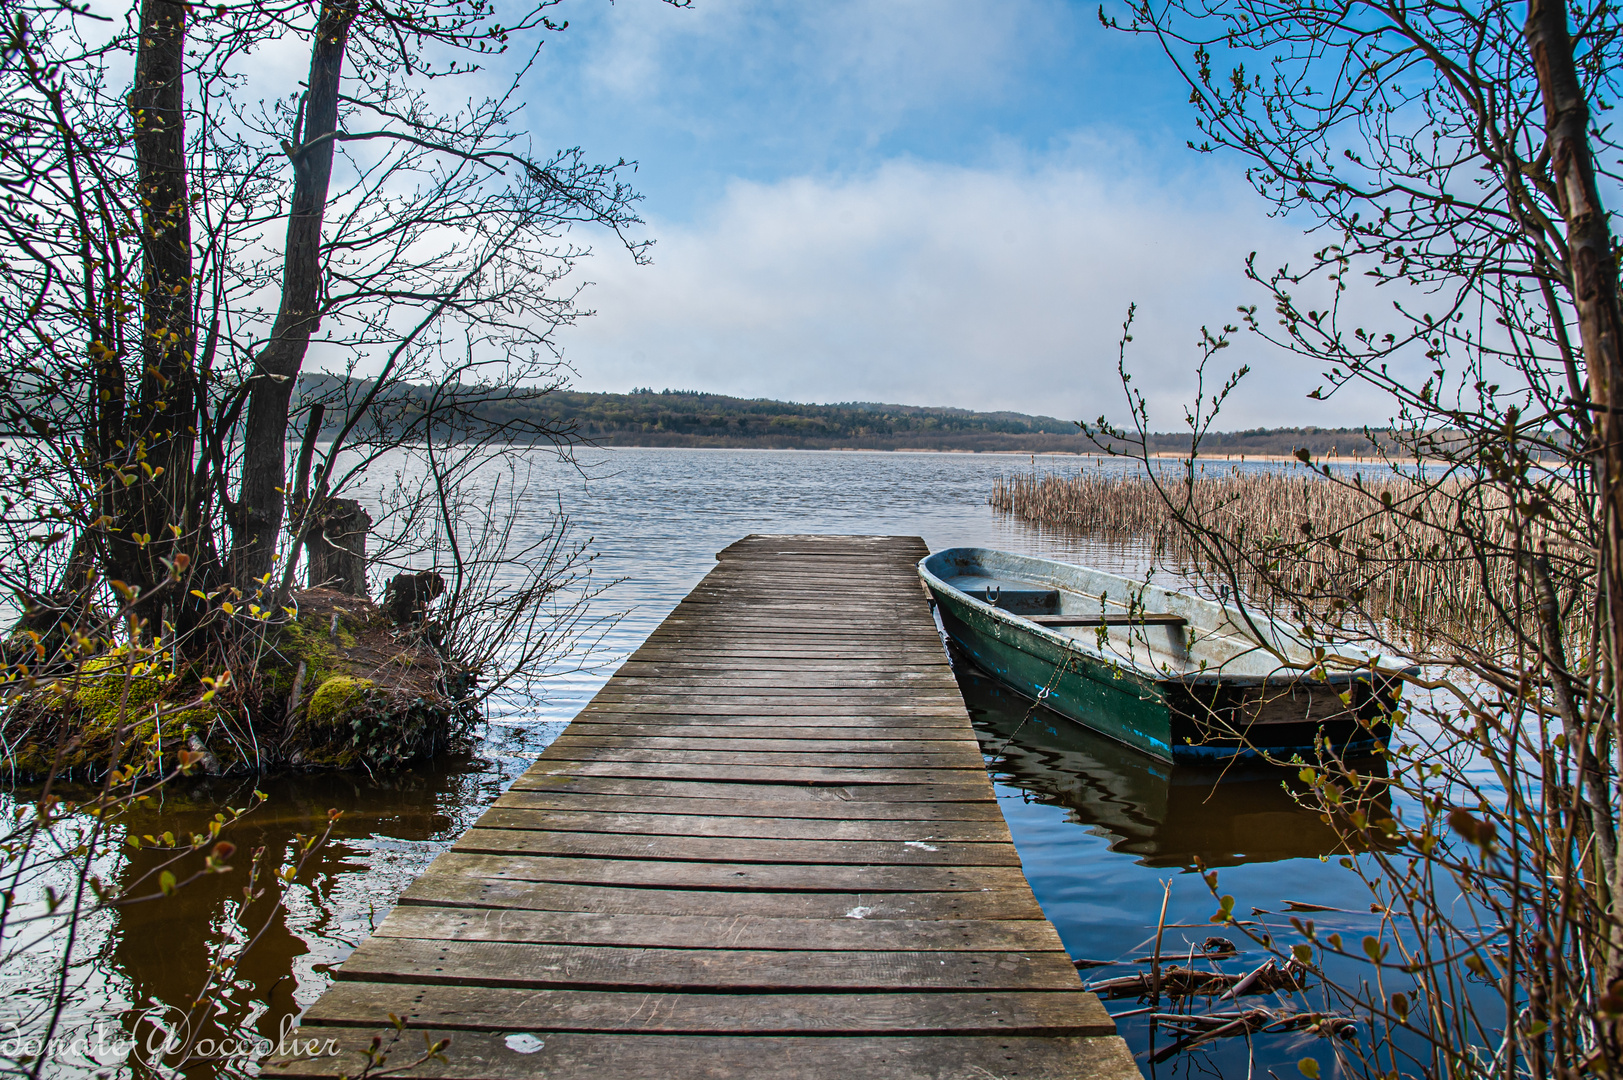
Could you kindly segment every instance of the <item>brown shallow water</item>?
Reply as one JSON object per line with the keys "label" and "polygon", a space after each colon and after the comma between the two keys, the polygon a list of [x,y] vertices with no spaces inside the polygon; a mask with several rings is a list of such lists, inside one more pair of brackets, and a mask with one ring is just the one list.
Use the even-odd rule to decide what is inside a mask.
{"label": "brown shallow water", "polygon": [[[584,481],[564,467],[551,474],[582,538],[594,536],[599,578],[615,580],[598,607],[627,613],[608,631],[594,665],[562,665],[547,701],[507,704],[491,718],[474,758],[388,777],[318,774],[257,781],[270,800],[235,828],[236,871],[189,886],[175,897],[90,919],[70,971],[75,1004],[65,1019],[70,1057],[52,1062],[46,1076],[150,1076],[145,1045],[164,1015],[188,1007],[205,981],[212,948],[237,931],[226,917],[243,884],[247,850],[291,853],[297,834],[319,831],[331,807],[344,812],[330,840],[294,884],[276,884],[243,922],[262,936],[230,978],[207,1035],[235,1040],[232,1053],[185,1068],[188,1078],[254,1075],[253,1055],[234,1052],[257,1038],[271,1043],[329,982],[331,969],[381,920],[403,888],[517,776],[607,677],[616,659],[633,649],[712,565],[715,550],[752,531],[922,534],[933,548],[971,543],[1081,561],[1128,574],[1143,570],[1139,553],[1098,547],[994,516],[984,502],[993,476],[1026,461],[968,455],[616,450]],[[1010,828],[1037,896],[1074,957],[1114,961],[1139,955],[1153,932],[1166,880],[1171,886],[1169,952],[1204,938],[1213,904],[1193,865],[1224,866],[1224,888],[1248,902],[1292,900],[1344,908],[1357,882],[1333,863],[1334,835],[1316,815],[1297,806],[1276,773],[1174,770],[1030,706],[969,669],[960,676]],[[215,781],[171,791],[162,806],[117,827],[139,833],[200,827],[221,805],[245,805],[256,782]],[[0,973],[0,1054],[37,1024],[38,1005],[48,997],[45,963],[23,961]],[[1158,1070],[1245,1073],[1244,1046],[1236,1043]],[[1303,1036],[1258,1040],[1258,1066],[1295,1070]],[[137,878],[155,856],[123,849],[99,869],[113,883]],[[1137,1051],[1147,1051],[1152,1037],[1141,1018],[1129,1018],[1122,1030]],[[1321,917],[1320,925],[1354,933],[1371,920],[1349,915]],[[538,493],[530,510],[539,528],[555,501]]]}

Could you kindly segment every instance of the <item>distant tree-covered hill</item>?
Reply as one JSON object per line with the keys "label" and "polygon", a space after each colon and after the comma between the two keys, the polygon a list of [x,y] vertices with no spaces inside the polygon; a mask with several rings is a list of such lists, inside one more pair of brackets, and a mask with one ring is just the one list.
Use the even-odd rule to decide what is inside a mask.
{"label": "distant tree-covered hill", "polygon": [[[1341,457],[1372,456],[1376,439],[1387,453],[1397,453],[1397,448],[1390,431],[1375,429],[1305,427],[1258,428],[1229,432],[1208,432],[1201,441],[1200,450],[1202,456],[1225,457],[1249,456],[1290,458],[1298,449],[1306,448],[1315,458],[1334,454]],[[1151,434],[1146,441],[1151,454],[1184,456],[1190,452],[1191,440],[1188,432]],[[1091,446],[1109,445],[1109,440],[1101,440]],[[1123,444],[1116,447],[1119,452],[1130,448]]]}
{"label": "distant tree-covered hill", "polygon": [[[1072,421],[1005,411],[981,412],[956,408],[857,402],[817,405],[732,397],[695,391],[639,389],[627,394],[558,391],[483,399],[477,407],[482,419],[532,431],[543,427],[565,438],[605,446],[848,449],[1100,454],[1101,448]],[[1203,453],[1285,457],[1304,446],[1315,453],[1368,451],[1368,439],[1358,429],[1266,428],[1211,434],[1203,445]],[[366,385],[323,374],[301,377],[301,397],[356,400]],[[378,411],[381,416],[405,417],[413,412],[411,397],[428,398],[430,387],[395,390]],[[1152,453],[1188,453],[1188,435],[1156,434],[1149,440]],[[328,426],[336,425],[343,409],[328,409]]]}
{"label": "distant tree-covered hill", "polygon": [[964,409],[857,402],[823,405],[811,405],[692,392],[646,390],[629,394],[554,393],[537,405],[570,422],[581,439],[605,445],[815,448],[1084,451],[1088,448],[1076,425],[1070,421],[1005,412],[976,412]]}

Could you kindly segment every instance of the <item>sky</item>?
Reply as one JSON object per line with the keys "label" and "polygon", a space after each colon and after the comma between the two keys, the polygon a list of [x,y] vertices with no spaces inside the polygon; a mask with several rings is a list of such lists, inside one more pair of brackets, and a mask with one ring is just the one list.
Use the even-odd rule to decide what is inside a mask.
{"label": "sky", "polygon": [[[1195,129],[1187,89],[1153,42],[1102,28],[1096,1],[1002,0],[992,4],[945,0],[697,0],[686,10],[654,0],[570,0],[554,11],[570,25],[548,39],[528,81],[521,123],[541,149],[580,146],[595,160],[633,159],[653,262],[643,267],[600,236],[581,271],[592,316],[559,334],[577,389],[622,392],[645,385],[806,402],[871,401],[1013,410],[1077,419],[1125,415],[1116,368],[1121,324],[1131,303],[1138,312],[1126,364],[1150,396],[1152,428],[1175,429],[1193,392],[1199,328],[1233,321],[1237,304],[1267,302],[1242,271],[1251,250],[1270,266],[1310,248],[1301,223],[1275,219],[1247,185],[1238,159],[1188,150]],[[1386,415],[1379,400],[1308,401],[1320,375],[1247,334],[1220,357],[1223,373],[1245,362],[1253,368],[1218,427],[1381,422]]]}

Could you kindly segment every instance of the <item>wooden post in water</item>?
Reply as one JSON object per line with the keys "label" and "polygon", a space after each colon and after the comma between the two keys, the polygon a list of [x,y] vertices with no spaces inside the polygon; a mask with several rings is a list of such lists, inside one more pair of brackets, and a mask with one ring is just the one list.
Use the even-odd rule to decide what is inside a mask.
{"label": "wooden post in water", "polygon": [[306,540],[309,587],[331,588],[350,595],[367,598],[366,569],[367,565],[366,546],[368,532],[373,522],[358,500],[334,499],[328,501],[311,524]]}

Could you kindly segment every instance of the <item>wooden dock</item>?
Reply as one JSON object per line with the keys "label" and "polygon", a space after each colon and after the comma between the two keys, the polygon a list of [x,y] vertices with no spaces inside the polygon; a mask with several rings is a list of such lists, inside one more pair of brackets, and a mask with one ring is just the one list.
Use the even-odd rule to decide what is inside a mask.
{"label": "wooden dock", "polygon": [[385,1067],[394,1068],[423,1056],[423,1032],[452,1039],[442,1061],[427,1061],[407,1074],[487,1080],[518,1078],[933,1078],[1139,1078],[1139,1071],[1108,1015],[1080,980],[1024,877],[914,567],[928,551],[917,537],[750,536],[719,553],[719,563],[504,796],[406,891],[397,907],[348,959],[295,1035],[343,1053],[272,1061],[265,1076],[355,1075],[364,1049],[395,1013],[409,1024]]}

